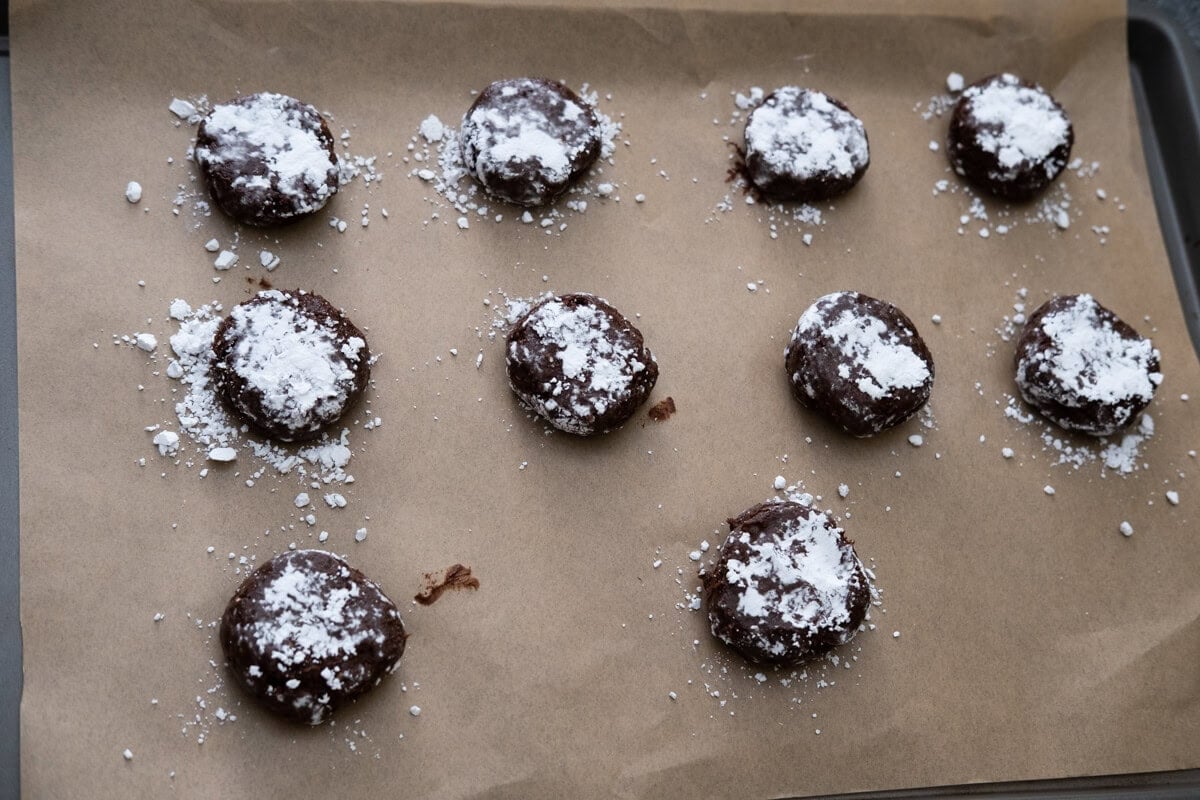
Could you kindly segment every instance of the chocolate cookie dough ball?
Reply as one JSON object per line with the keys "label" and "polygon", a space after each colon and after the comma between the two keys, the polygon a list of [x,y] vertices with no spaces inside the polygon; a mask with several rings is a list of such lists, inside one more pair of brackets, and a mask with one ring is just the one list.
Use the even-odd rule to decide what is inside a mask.
{"label": "chocolate cookie dough ball", "polygon": [[745,169],[750,182],[767,198],[777,200],[817,201],[843,194],[859,181],[869,166],[869,147],[864,124],[841,102],[819,91],[789,86],[773,91],[748,117],[745,132]]}
{"label": "chocolate cookie dough ball", "polygon": [[1063,107],[1044,89],[1010,74],[1002,74],[988,77],[965,88],[951,117],[947,149],[949,159],[956,172],[980,187],[1004,199],[1019,202],[1029,200],[1044,190],[1057,178],[1068,162],[1074,138],[1073,127]]}
{"label": "chocolate cookie dough ball", "polygon": [[849,540],[826,514],[794,502],[776,502],[757,505],[729,521],[730,533],[720,550],[716,564],[703,575],[703,592],[712,634],[752,662],[791,665],[815,657],[851,640],[864,620],[872,594],[868,577]]}
{"label": "chocolate cookie dough ball", "polygon": [[601,130],[594,110],[566,85],[536,77],[496,81],[483,90],[464,117],[461,132],[462,156],[467,169],[488,193],[502,200],[523,206],[543,206],[567,190],[569,185],[592,166],[601,151]]}
{"label": "chocolate cookie dough ball", "polygon": [[569,294],[558,297],[548,297],[537,303],[516,324],[506,339],[506,366],[510,386],[521,402],[561,430],[581,436],[608,432],[625,422],[648,396],[658,378],[658,365],[645,345],[641,332],[615,308],[591,294]]}
{"label": "chocolate cookie dough ball", "polygon": [[908,419],[926,403],[933,385],[934,371],[932,356],[910,319],[894,305],[856,292],[839,292],[822,296],[802,314],[785,350],[785,363],[794,396],[804,406],[823,414],[853,436],[863,437],[880,433]]}
{"label": "chocolate cookie dough ball", "polygon": [[325,429],[338,421],[362,394],[370,377],[370,352],[364,335],[344,314],[319,295],[301,291],[266,290],[234,308],[216,329],[213,342],[213,371],[217,392],[239,416],[273,439],[285,442],[305,441],[316,437]]}
{"label": "chocolate cookie dough ball", "polygon": [[397,606],[372,582],[338,556],[319,550],[296,550],[278,555],[247,577],[228,604],[221,621],[220,638],[228,666],[238,683],[271,711],[296,721],[317,726],[331,713],[379,683],[384,676],[394,671],[405,648],[406,634]]}
{"label": "chocolate cookie dough ball", "polygon": [[1040,413],[1063,428],[1098,436],[1108,436],[1129,425],[1148,405],[1162,379],[1158,350],[1126,323],[1087,294],[1056,296],[1039,307],[1028,319],[1016,344],[1016,382],[1023,398]]}
{"label": "chocolate cookie dough ball", "polygon": [[333,137],[318,110],[287,95],[257,92],[214,107],[199,125],[194,157],[217,205],[233,219],[252,226],[269,226],[296,220],[319,211],[338,190],[338,168]]}

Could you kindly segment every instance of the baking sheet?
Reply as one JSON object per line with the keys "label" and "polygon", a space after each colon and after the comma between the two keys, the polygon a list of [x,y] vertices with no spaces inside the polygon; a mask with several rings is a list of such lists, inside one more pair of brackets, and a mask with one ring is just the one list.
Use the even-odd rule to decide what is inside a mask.
{"label": "baking sheet", "polygon": [[[27,796],[217,796],[235,793],[454,796],[761,796],[1196,767],[1200,595],[1189,475],[1199,430],[1183,392],[1199,397],[1200,381],[1157,230],[1129,95],[1121,5],[986,6],[967,18],[938,6],[887,13],[875,5],[833,13],[577,8],[373,3],[171,3],[88,9],[73,4],[19,3],[12,13],[22,457],[23,778]],[[309,528],[291,502],[303,484],[268,472],[246,487],[253,461],[208,473],[157,456],[144,426],[172,423],[170,384],[163,376],[170,300],[239,302],[252,288],[245,278],[314,289],[347,308],[381,354],[369,403],[383,427],[352,430],[354,484],[336,487],[350,502]],[[318,532],[400,601],[418,592],[424,572],[469,563],[483,585],[405,614],[413,635],[399,673],[325,729],[299,731],[268,719],[223,682],[212,626],[239,580],[239,558],[261,560]],[[702,615],[677,608],[696,579],[689,552],[724,535],[721,520],[772,494],[775,475],[799,482],[841,516],[883,591],[871,630],[804,680],[747,669],[709,642]],[[515,74],[546,74],[595,87],[629,139],[604,172],[623,200],[593,198],[558,236],[508,220],[461,230],[400,158],[426,114],[453,122],[487,81]],[[1126,477],[1052,463],[1036,427],[1007,420],[998,406],[1011,391],[1008,350],[995,330],[1024,286],[1035,303],[1052,291],[1090,291],[1155,339],[1167,373],[1139,470]],[[216,99],[268,87],[300,96],[333,113],[358,153],[378,155],[384,179],[370,190],[355,182],[318,219],[268,235],[244,230],[239,249],[252,268],[215,277],[204,241],[233,238],[226,219],[170,215],[177,184],[189,185],[188,134],[165,109],[171,98],[205,93]],[[1093,178],[1065,177],[1076,216],[1069,230],[1024,223],[1002,237],[954,232],[962,196],[931,193],[946,166],[928,147],[945,125],[917,114],[953,69],[969,77],[1014,68],[1048,86],[1072,113],[1080,157],[1101,164]],[[664,424],[639,419],[598,442],[549,436],[520,413],[504,385],[501,346],[475,336],[490,325],[502,291],[524,298],[548,289],[597,291],[638,321],[663,370],[651,402],[672,395],[680,411]],[[916,320],[937,360],[932,431],[916,420],[872,441],[850,441],[793,405],[780,356],[794,318],[820,293],[852,287],[894,301]],[[844,99],[866,122],[873,150],[869,175],[815,227],[784,226],[773,240],[762,208],[721,211],[734,91],[803,81]],[[158,361],[110,339],[144,329],[160,336]],[[332,215],[355,222],[364,204],[390,213],[340,235],[326,224]],[[261,247],[283,256],[270,276],[252,262]],[[121,197],[129,179],[147,188],[138,208]]]}

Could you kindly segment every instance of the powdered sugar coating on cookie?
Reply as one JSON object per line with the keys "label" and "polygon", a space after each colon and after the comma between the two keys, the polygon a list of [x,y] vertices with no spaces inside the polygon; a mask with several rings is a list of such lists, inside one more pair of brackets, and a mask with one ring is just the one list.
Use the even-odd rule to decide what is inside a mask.
{"label": "powdered sugar coating on cookie", "polygon": [[251,225],[269,225],[309,215],[321,209],[338,189],[338,169],[332,134],[316,108],[285,95],[266,92],[241,97],[216,107],[200,124],[194,156],[205,176],[215,200],[233,218]]}
{"label": "powdered sugar coating on cookie", "polygon": [[826,513],[790,501],[757,505],[730,521],[730,534],[722,546],[716,563],[704,577],[704,591],[712,634],[754,662],[793,664],[850,641],[862,623],[871,594],[867,575],[850,542]]}
{"label": "powdered sugar coating on cookie", "polygon": [[234,308],[214,336],[214,371],[219,392],[236,411],[260,428],[283,442],[309,439],[338,420],[361,393],[369,377],[370,354],[364,335],[339,311],[319,296],[301,291],[266,290]]}
{"label": "powdered sugar coating on cookie", "polygon": [[873,435],[902,422],[916,412],[929,396],[933,379],[933,360],[910,319],[892,304],[854,292],[837,292],[821,297],[802,314],[785,350],[785,361],[794,393],[802,404],[823,412],[844,429],[858,436]]}
{"label": "powdered sugar coating on cookie", "polygon": [[532,307],[515,325],[508,337],[506,364],[511,388],[524,403],[558,429],[583,436],[608,431],[624,422],[645,399],[657,380],[658,367],[640,332],[611,305],[589,294],[571,294],[558,297],[549,297]]}
{"label": "powdered sugar coating on cookie", "polygon": [[[1015,75],[1004,73],[995,80],[983,85],[976,84],[966,90],[963,97],[968,112],[982,127],[976,137],[982,149],[996,155],[1007,176],[1011,176],[1023,161],[1043,161],[1059,146],[1064,143],[1070,124],[1061,108],[1041,88],[1023,85]],[[1048,175],[1056,174],[1064,165],[1047,162],[1042,165]]]}
{"label": "powdered sugar coating on cookie", "polygon": [[788,85],[773,92],[748,117],[745,133],[745,157],[748,176],[757,188],[772,198],[813,200],[827,198],[846,191],[859,180],[869,164],[869,147],[864,124],[840,102],[819,91]]}
{"label": "powdered sugar coating on cookie", "polygon": [[568,87],[558,82],[532,78],[520,78],[495,82],[486,88],[464,116],[461,130],[462,154],[467,169],[489,193],[503,200],[524,206],[543,205],[566,190],[570,183],[594,163],[601,149],[601,131],[594,110]]}
{"label": "powdered sugar coating on cookie", "polygon": [[1088,294],[1053,297],[1031,315],[1018,341],[1016,357],[1016,381],[1023,398],[1045,416],[1065,428],[1100,436],[1109,435],[1129,425],[1151,400],[1162,379],[1157,348]]}
{"label": "powdered sugar coating on cookie", "polygon": [[251,574],[231,600],[221,622],[221,640],[229,665],[239,682],[271,709],[293,719],[315,725],[321,723],[334,708],[375,685],[386,674],[394,670],[404,650],[405,633],[397,607],[378,587],[336,555],[318,550],[298,550],[281,554]]}
{"label": "powdered sugar coating on cookie", "polygon": [[1073,126],[1062,106],[1040,86],[1023,81],[1015,75],[1004,73],[976,82],[964,90],[952,116],[947,149],[948,158],[958,173],[998,195],[1013,200],[1027,200],[1046,188],[1066,168],[1074,138]]}

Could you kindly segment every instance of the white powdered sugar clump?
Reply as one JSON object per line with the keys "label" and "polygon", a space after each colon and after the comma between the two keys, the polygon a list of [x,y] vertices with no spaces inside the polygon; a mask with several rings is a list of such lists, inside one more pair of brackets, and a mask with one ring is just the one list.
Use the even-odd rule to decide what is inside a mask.
{"label": "white powdered sugar clump", "polygon": [[[307,568],[298,568],[293,559],[289,559],[282,572],[263,589],[263,608],[271,613],[271,619],[253,624],[253,635],[260,648],[270,648],[274,657],[288,665],[326,659],[342,654],[353,654],[360,643],[370,635],[370,631],[357,625],[365,614],[360,608],[354,615],[348,614],[347,603],[360,595],[361,589],[357,583],[328,590],[329,577],[322,572]],[[341,566],[341,578],[349,577],[349,568]]]}
{"label": "white powdered sugar clump", "polygon": [[[856,306],[844,309],[831,319],[827,317],[828,310],[845,298],[854,297],[853,293],[839,292],[823,296],[805,311],[792,335],[792,347],[797,346],[804,337],[821,336],[829,339],[842,354],[842,358],[860,366],[862,373],[856,384],[860,391],[875,400],[883,399],[898,389],[920,388],[930,377],[928,364],[879,317],[859,310]],[[844,368],[843,378],[849,378],[848,368]]]}
{"label": "white powdered sugar clump", "polygon": [[[1121,434],[1119,438],[1072,435],[1035,413],[1025,410],[1017,398],[1008,396],[1002,406],[1005,418],[1024,426],[1034,425],[1038,427],[1037,434],[1043,445],[1042,452],[1050,457],[1050,463],[1055,466],[1067,466],[1079,471],[1085,464],[1100,463],[1103,473],[1107,471],[1120,475],[1126,475],[1147,466],[1144,462],[1142,453],[1144,445],[1155,435],[1154,418],[1146,412],[1139,419],[1136,426]],[[1009,448],[1004,448],[1004,458],[1011,458],[1015,453]]]}
{"label": "white powdered sugar clump", "polygon": [[1138,469],[1141,457],[1141,447],[1144,442],[1153,436],[1155,429],[1153,418],[1148,413],[1141,416],[1136,430],[1123,434],[1119,441],[1105,444],[1098,455],[1105,468],[1123,475]]}
{"label": "white powdered sugar clump", "polygon": [[434,115],[430,115],[422,121],[419,127],[419,132],[422,137],[430,142],[434,142],[441,141],[446,134],[446,128],[439,118]]}
{"label": "white powdered sugar clump", "polygon": [[170,111],[182,120],[187,121],[199,114],[196,105],[189,101],[179,98],[173,98],[168,107]]}
{"label": "white powdered sugar clump", "polygon": [[315,423],[334,419],[342,414],[348,401],[348,388],[356,377],[352,365],[359,362],[366,346],[364,339],[352,336],[343,345],[336,337],[337,329],[301,312],[294,297],[275,289],[258,293],[257,299],[267,301],[240,304],[233,309],[226,338],[235,342],[229,361],[233,371],[247,384],[257,390],[270,417],[295,431],[310,430]]}
{"label": "white powdered sugar clump", "polygon": [[215,147],[196,146],[195,157],[200,164],[220,165],[231,161],[240,162],[250,158],[263,160],[270,172],[266,175],[241,175],[233,181],[234,188],[277,190],[294,201],[296,215],[318,211],[335,191],[336,181],[332,187],[329,180],[338,176],[338,166],[319,135],[321,117],[316,110],[282,94],[266,92],[248,96],[237,101],[215,106],[204,122],[205,135],[215,138]]}
{"label": "white powdered sugar clump", "polygon": [[754,154],[766,161],[774,172],[789,174],[803,180],[822,175],[851,176],[868,163],[869,151],[865,130],[860,120],[851,113],[836,105],[822,92],[789,86],[775,90],[774,95],[750,114],[745,133],[747,156]]}
{"label": "white powdered sugar clump", "polygon": [[[1070,125],[1066,116],[1047,93],[1039,89],[1021,85],[1020,78],[1006,73],[987,85],[970,87],[962,94],[969,113],[980,126],[975,138],[983,151],[995,154],[1005,171],[997,178],[1014,177],[1020,164],[1045,160],[1054,150],[1065,142]],[[1047,175],[1057,175],[1063,163],[1046,161],[1045,167]]]}
{"label": "white powdered sugar clump", "polygon": [[[1048,399],[1073,405],[1094,402],[1110,405],[1128,402],[1142,407],[1152,399],[1155,389],[1162,381],[1162,372],[1149,370],[1152,364],[1157,364],[1158,354],[1151,341],[1140,337],[1130,338],[1116,330],[1110,317],[1100,314],[1100,307],[1090,294],[1082,294],[1041,318],[1040,327],[1050,339],[1050,348],[1023,354],[1018,365],[1018,384],[1025,398]],[[1042,387],[1023,378],[1032,366],[1039,373],[1047,373],[1059,384],[1067,388],[1070,396],[1047,398]],[[1134,411],[1132,407],[1122,406],[1115,409],[1115,427],[1119,429],[1127,425]]]}
{"label": "white powdered sugar clump", "polygon": [[572,123],[583,119],[586,114],[583,107],[569,98],[561,98],[561,111],[554,102],[554,111],[561,114],[562,122],[547,115],[546,103],[529,98],[545,94],[540,83],[526,79],[506,82],[498,95],[505,100],[503,110],[487,104],[478,106],[464,118],[461,132],[464,142],[478,152],[475,177],[484,183],[490,172],[514,178],[523,173],[511,170],[514,164],[535,164],[547,180],[561,182],[569,177],[572,160],[589,148],[598,145],[598,133],[582,124],[575,130],[568,130],[563,122]]}
{"label": "white powdered sugar clump", "polygon": [[[785,520],[778,535],[753,537],[746,531],[734,532],[733,537],[747,552],[745,560],[730,558],[725,565],[725,581],[738,592],[737,613],[756,618],[779,617],[783,626],[813,633],[846,627],[850,619],[849,605],[852,589],[859,585],[860,562],[842,539],[842,532],[824,512],[813,511],[806,516]],[[763,649],[783,654],[784,642],[762,637]],[[840,641],[845,644],[857,631],[851,628],[841,634]]]}

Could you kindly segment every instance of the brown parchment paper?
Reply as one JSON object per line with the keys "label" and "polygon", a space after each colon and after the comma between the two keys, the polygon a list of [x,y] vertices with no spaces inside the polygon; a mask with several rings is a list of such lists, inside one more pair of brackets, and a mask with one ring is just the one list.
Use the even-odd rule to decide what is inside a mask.
{"label": "brown parchment paper", "polygon": [[[12,8],[22,463],[23,789],[27,797],[765,797],[1200,766],[1200,597],[1192,449],[1200,446],[1200,371],[1181,318],[1144,170],[1128,80],[1122,2],[838,4],[702,4],[689,7],[173,1],[136,3],[15,2]],[[306,486],[243,457],[230,468],[160,458],[143,427],[175,422],[167,366],[170,300],[238,302],[249,294],[263,247],[283,256],[270,282],[316,290],[347,309],[382,355],[368,403],[384,425],[366,432],[356,411],[347,509],[319,508],[311,529],[291,501]],[[242,569],[287,547],[315,545],[318,530],[404,606],[411,637],[399,673],[323,729],[293,729],[268,718],[223,681],[214,627]],[[775,474],[803,484],[837,514],[875,571],[882,598],[869,630],[803,680],[757,673],[711,643],[702,614],[676,608],[697,581],[689,551],[724,537],[723,519],[772,495]],[[622,199],[592,200],[558,237],[508,219],[460,230],[401,159],[421,120],[431,112],[452,124],[491,79],[538,73],[594,87],[628,139],[604,173]],[[1129,477],[1055,465],[1033,427],[1005,420],[999,405],[1011,391],[1010,351],[994,332],[1022,286],[1034,305],[1053,292],[1089,291],[1156,340],[1167,378],[1151,410],[1158,430]],[[189,130],[166,110],[172,96],[218,99],[265,88],[295,94],[334,114],[357,154],[378,155],[383,182],[348,186],[318,218],[277,232],[240,231],[241,263],[217,284],[204,241],[234,235],[227,219],[170,215],[178,184],[190,187]],[[927,148],[945,129],[915,113],[956,69],[970,79],[1007,68],[1047,85],[1073,116],[1079,157],[1102,165],[1095,178],[1063,177],[1079,216],[1066,233],[1029,224],[986,240],[953,232],[963,197],[932,195],[946,164]],[[519,411],[505,386],[501,345],[483,340],[501,290],[522,297],[547,290],[599,292],[638,321],[662,368],[652,402],[672,395],[679,413],[663,424],[639,416],[618,433],[591,442],[550,435]],[[781,350],[798,314],[818,295],[849,287],[892,300],[917,321],[937,360],[933,431],[915,420],[873,440],[850,440],[796,406],[787,392]],[[814,85],[844,100],[866,121],[873,153],[869,174],[803,246],[796,226],[771,239],[760,208],[712,212],[725,193],[732,91],[791,83]],[[470,564],[482,587],[411,606],[424,574],[456,562]],[[159,335],[157,359],[110,339],[137,330]],[[121,197],[129,179],[146,189],[138,207]],[[326,224],[332,215],[351,222],[340,236]]]}

